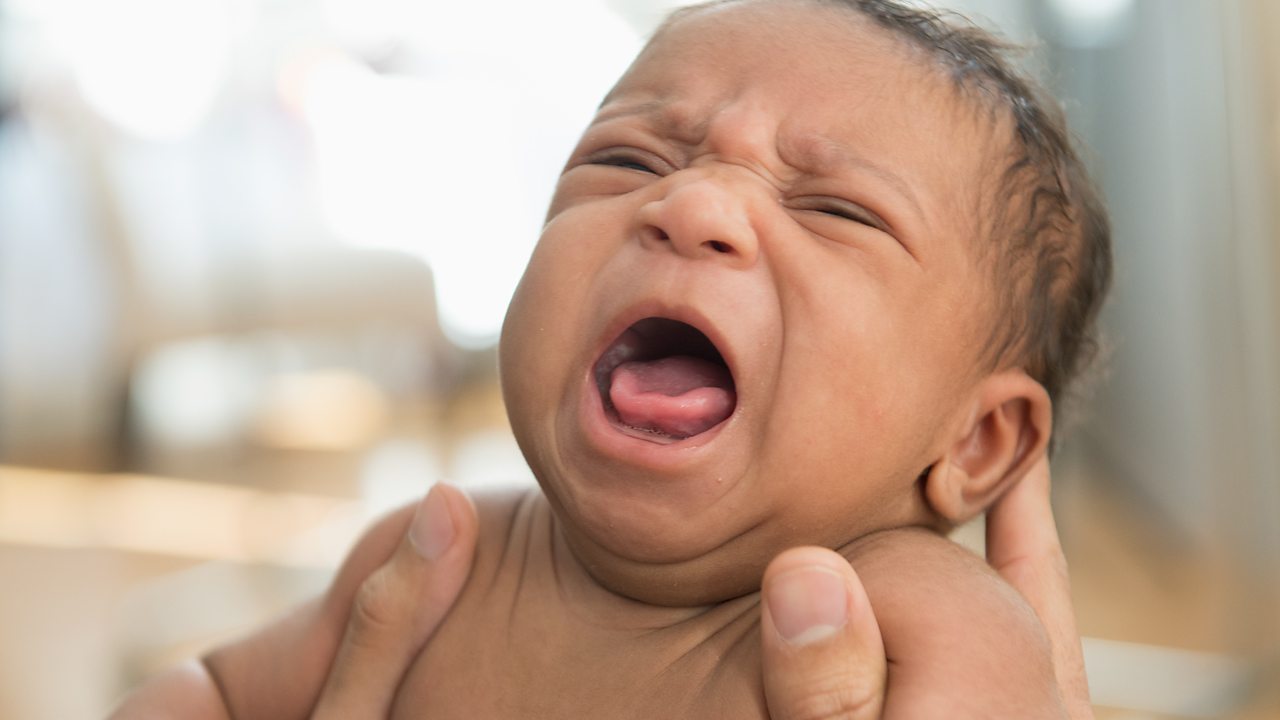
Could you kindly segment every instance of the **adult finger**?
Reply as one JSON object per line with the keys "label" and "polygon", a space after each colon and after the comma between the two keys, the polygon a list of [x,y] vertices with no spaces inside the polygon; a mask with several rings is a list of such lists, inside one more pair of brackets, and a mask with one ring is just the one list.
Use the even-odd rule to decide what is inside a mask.
{"label": "adult finger", "polygon": [[813,546],[783,551],[765,570],[762,594],[762,632],[764,686],[770,714],[774,720],[878,720],[883,705],[887,668],[880,630],[860,581],[845,559],[832,551]]}
{"label": "adult finger", "polygon": [[989,513],[986,528],[986,544],[988,560],[992,567],[1025,598],[1037,614],[1049,635],[1052,648],[1056,679],[1072,720],[1093,718],[1081,645],[1071,600],[1068,570],[1050,504],[1050,475],[1047,457],[1042,457],[1024,479],[999,500]]}
{"label": "adult finger", "polygon": [[387,717],[394,694],[411,662],[447,613],[467,579],[472,562],[478,526],[474,507],[462,492],[448,485],[436,484],[417,508],[409,529],[390,559],[364,581],[355,597],[345,634],[312,718],[358,718]]}

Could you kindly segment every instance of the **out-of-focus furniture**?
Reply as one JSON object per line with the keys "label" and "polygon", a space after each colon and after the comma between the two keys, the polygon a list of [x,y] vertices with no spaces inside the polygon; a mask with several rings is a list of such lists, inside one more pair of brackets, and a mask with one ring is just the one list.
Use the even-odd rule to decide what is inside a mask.
{"label": "out-of-focus furniture", "polygon": [[[35,244],[59,242],[58,231],[76,236],[63,244],[81,272],[71,293],[63,292],[56,268],[45,283],[28,282],[7,293],[11,344],[0,367],[0,387],[9,386],[0,450],[6,462],[127,470],[136,441],[134,381],[140,368],[161,348],[198,338],[270,338],[264,345],[295,353],[315,338],[356,346],[373,337],[385,348],[372,373],[391,396],[442,391],[457,368],[459,353],[439,329],[431,269],[419,258],[402,253],[349,246],[327,237],[317,218],[280,216],[254,206],[287,200],[295,212],[307,206],[296,196],[272,197],[306,178],[300,166],[290,178],[287,152],[262,182],[263,168],[253,154],[274,145],[273,137],[239,140],[235,128],[185,145],[165,146],[128,137],[92,115],[72,93],[54,86],[24,99],[19,140],[27,139],[26,161],[51,166],[45,209],[26,207],[16,180],[10,183],[12,213],[37,212],[64,216],[55,224],[8,222],[7,252],[17,257],[39,251]],[[74,299],[78,306],[61,310],[80,319],[86,330],[73,337],[42,330],[43,357],[78,356],[76,364],[41,363],[41,353],[21,347],[54,297]],[[305,144],[304,134],[282,115],[269,123],[281,143]],[[77,393],[60,411],[46,411],[43,404]],[[74,429],[58,419],[70,413],[82,419]]]}

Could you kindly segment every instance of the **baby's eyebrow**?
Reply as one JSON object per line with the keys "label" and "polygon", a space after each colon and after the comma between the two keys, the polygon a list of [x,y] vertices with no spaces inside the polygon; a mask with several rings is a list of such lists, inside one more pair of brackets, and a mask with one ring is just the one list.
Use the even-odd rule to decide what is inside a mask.
{"label": "baby's eyebrow", "polygon": [[871,174],[890,186],[910,204],[918,216],[923,217],[923,209],[910,184],[894,172],[857,153],[846,145],[819,135],[806,135],[792,138],[779,138],[779,150],[788,164],[826,175],[837,174],[848,167]]}
{"label": "baby's eyebrow", "polygon": [[[813,174],[835,175],[849,167],[872,175],[889,186],[908,202],[918,217],[925,216],[922,207],[910,184],[897,174],[859,154],[845,144],[818,134],[794,135],[785,132],[778,139],[780,157],[787,165]],[[599,112],[591,123],[591,127],[613,120],[630,117],[643,117],[664,134],[691,145],[697,144],[707,131],[710,118],[696,120],[682,113],[668,101],[661,99],[614,105],[612,98],[606,98]]]}

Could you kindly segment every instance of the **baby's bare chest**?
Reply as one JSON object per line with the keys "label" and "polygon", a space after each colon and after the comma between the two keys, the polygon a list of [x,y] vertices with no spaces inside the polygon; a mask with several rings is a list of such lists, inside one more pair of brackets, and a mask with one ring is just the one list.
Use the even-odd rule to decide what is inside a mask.
{"label": "baby's bare chest", "polygon": [[699,649],[673,663],[619,646],[606,653],[592,648],[574,654],[548,643],[527,653],[524,648],[486,642],[479,646],[474,635],[464,644],[436,645],[421,656],[406,677],[395,700],[393,717],[478,720],[502,718],[767,718],[759,677],[759,663],[746,662],[745,654],[730,652],[719,656]]}
{"label": "baby's bare chest", "polygon": [[563,597],[551,571],[534,562],[527,565],[501,567],[490,577],[473,578],[446,620],[406,673],[392,708],[392,717],[482,720],[505,718],[767,718],[761,682],[758,603],[746,599],[710,609],[676,624],[649,626],[611,608],[584,607],[579,600]]}

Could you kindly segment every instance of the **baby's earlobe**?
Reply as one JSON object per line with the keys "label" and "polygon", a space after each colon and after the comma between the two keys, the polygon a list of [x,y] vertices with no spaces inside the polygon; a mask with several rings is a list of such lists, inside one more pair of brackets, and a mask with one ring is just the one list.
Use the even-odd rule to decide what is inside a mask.
{"label": "baby's earlobe", "polygon": [[956,526],[968,520],[975,513],[970,505],[967,489],[972,479],[964,467],[955,463],[954,459],[949,456],[932,465],[921,478],[921,487],[925,498],[932,511],[949,525]]}
{"label": "baby's earlobe", "polygon": [[931,468],[923,482],[924,495],[934,512],[952,523],[962,523],[984,511],[1013,483],[1017,481],[1043,451],[1052,426],[1051,405],[1047,394],[1041,385],[1021,371],[1007,371],[988,377],[982,384],[976,397],[974,418],[953,441],[945,456]]}

